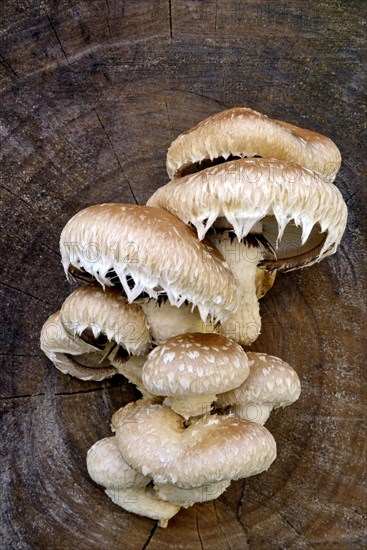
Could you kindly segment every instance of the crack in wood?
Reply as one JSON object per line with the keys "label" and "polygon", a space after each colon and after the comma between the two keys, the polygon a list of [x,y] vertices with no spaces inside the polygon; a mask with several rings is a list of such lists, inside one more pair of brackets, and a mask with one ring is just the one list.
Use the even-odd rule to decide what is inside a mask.
{"label": "crack in wood", "polygon": [[172,134],[173,132],[173,128],[171,119],[168,106],[167,98],[166,95],[164,99],[165,101],[165,106],[167,115],[168,125],[171,132]]}
{"label": "crack in wood", "polygon": [[44,12],[53,31],[60,47],[63,54],[67,62],[68,62],[68,58],[65,51],[61,41],[59,37],[56,29],[48,13],[44,7]]}
{"label": "crack in wood", "polygon": [[12,73],[16,78],[19,78],[19,75],[17,73],[1,52],[0,53],[0,58],[1,58],[3,62],[6,66]]}
{"label": "crack in wood", "polygon": [[199,540],[200,544],[202,550],[204,550],[204,548],[200,534],[199,526],[198,515],[197,513],[196,516],[196,527]]}
{"label": "crack in wood", "polygon": [[216,0],[215,5],[215,18],[214,31],[218,30],[217,29],[218,13],[218,0]]}
{"label": "crack in wood", "polygon": [[71,396],[92,393],[107,391],[111,389],[117,388],[121,388],[128,384],[128,382],[119,386],[114,386],[102,387],[94,388],[86,390],[80,390],[68,392],[62,392],[50,393],[42,392],[34,394],[27,394],[19,395],[4,397],[0,397],[0,401],[10,401],[14,400],[23,399],[55,396],[55,397],[64,396]]}
{"label": "crack in wood", "polygon": [[46,300],[43,299],[33,295],[34,294],[29,293],[22,289],[20,289],[2,281],[0,281],[0,284],[7,288],[9,288],[27,296],[28,296],[36,300],[44,303],[53,307],[55,307],[55,306]]}
{"label": "crack in wood", "polygon": [[146,550],[146,549],[149,545],[154,534],[157,528],[158,524],[156,521],[152,528],[150,532],[147,540],[144,544],[141,550]]}
{"label": "crack in wood", "polygon": [[122,175],[124,178],[130,190],[132,196],[136,204],[139,204],[137,200],[132,187],[128,179],[125,174],[118,156],[115,150],[114,146],[110,137],[96,109],[93,109],[101,126],[110,145],[117,162]]}
{"label": "crack in wood", "polygon": [[345,200],[346,205],[349,201],[350,200],[360,191],[358,190],[357,190],[351,194],[346,200],[345,198]]}
{"label": "crack in wood", "polygon": [[112,33],[111,31],[109,18],[110,12],[109,1],[107,0],[105,0],[105,2],[107,6],[107,17],[106,17],[109,33],[110,38],[112,39]]}
{"label": "crack in wood", "polygon": [[172,43],[173,37],[172,20],[172,0],[168,0],[169,14],[169,29],[170,39],[170,43]]}

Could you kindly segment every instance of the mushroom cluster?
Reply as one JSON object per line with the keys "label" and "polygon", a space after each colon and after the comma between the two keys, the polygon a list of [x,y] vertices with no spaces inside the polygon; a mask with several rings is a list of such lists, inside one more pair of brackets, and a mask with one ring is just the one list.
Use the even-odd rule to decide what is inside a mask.
{"label": "mushroom cluster", "polygon": [[276,120],[246,108],[235,108],[213,115],[178,137],[168,149],[167,168],[171,181],[156,191],[145,206],[113,203],[90,206],[75,215],[64,227],[60,240],[62,262],[67,278],[87,283],[76,289],[44,324],[41,334],[41,349],[61,372],[86,380],[100,380],[121,373],[142,393],[142,399],[121,408],[112,416],[112,435],[95,443],[87,454],[87,467],[91,478],[105,489],[112,501],[127,510],[157,520],[163,528],[180,508],[215,499],[227,489],[232,481],[264,472],[276,458],[276,443],[264,425],[273,409],[289,406],[297,400],[301,390],[299,377],[287,363],[271,355],[243,350],[258,338],[261,328],[259,301],[273,285],[277,272],[306,267],[334,253],[346,228],[347,208],[333,181],[341,163],[339,149],[325,136]]}

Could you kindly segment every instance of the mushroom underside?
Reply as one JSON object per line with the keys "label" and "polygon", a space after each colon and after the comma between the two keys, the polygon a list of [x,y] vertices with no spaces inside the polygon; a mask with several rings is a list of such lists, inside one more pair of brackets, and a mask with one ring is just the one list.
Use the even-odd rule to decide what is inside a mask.
{"label": "mushroom underside", "polygon": [[[327,237],[327,233],[322,233],[320,225],[316,223],[313,227],[306,241],[302,245],[302,224],[296,225],[294,220],[290,221],[286,226],[280,240],[278,242],[279,227],[275,216],[266,216],[261,220],[262,226],[262,234],[249,233],[240,241],[249,247],[256,248],[262,245],[264,249],[264,258],[259,262],[258,266],[269,271],[279,270],[284,271],[288,271],[304,265],[311,263],[317,259],[322,249]],[[219,234],[229,229],[221,227],[213,227],[208,230],[208,237],[211,233]],[[232,241],[237,238],[233,230],[228,232]]]}
{"label": "mushroom underside", "polygon": [[[232,155],[232,154],[226,157],[222,156],[216,157],[212,159],[208,157],[209,158],[204,158],[196,162],[188,164],[182,168],[176,173],[175,177],[183,177],[192,174],[197,173],[207,168],[220,165],[233,160],[237,160],[243,158],[249,158],[245,155]],[[250,158],[263,158],[259,155],[254,155]]]}

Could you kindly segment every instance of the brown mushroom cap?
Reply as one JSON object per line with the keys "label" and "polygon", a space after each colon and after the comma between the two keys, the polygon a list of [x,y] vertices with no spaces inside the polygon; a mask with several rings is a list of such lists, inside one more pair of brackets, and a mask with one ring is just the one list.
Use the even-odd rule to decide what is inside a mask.
{"label": "brown mushroom cap", "polygon": [[215,415],[202,417],[185,429],[183,425],[183,418],[168,407],[148,404],[144,400],[129,404],[115,413],[112,419],[112,429],[116,431],[117,444],[124,459],[134,468],[153,479],[156,484],[169,483],[184,488],[200,487],[206,484],[232,479],[237,479],[257,474],[267,469],[276,457],[276,445],[273,437],[264,427],[249,421]]}
{"label": "brown mushroom cap", "polygon": [[332,140],[319,133],[303,129],[288,123],[270,118],[249,108],[233,108],[212,115],[178,137],[170,146],[167,156],[167,170],[170,178],[178,177],[189,167],[208,159],[212,160],[222,157],[226,159],[231,156],[240,157],[253,157],[257,156],[295,162],[318,172],[333,181],[340,167],[341,159],[339,150]]}
{"label": "brown mushroom cap", "polygon": [[90,329],[95,340],[102,334],[106,336],[108,340],[124,347],[130,353],[137,355],[147,353],[150,347],[150,335],[144,311],[137,304],[129,304],[125,298],[115,289],[107,288],[103,290],[100,286],[87,284],[78,288],[64,301],[60,313],[60,319],[66,331],[73,336],[81,336],[86,329]]}
{"label": "brown mushroom cap", "polygon": [[263,424],[268,418],[270,413],[273,409],[285,407],[293,403],[299,398],[301,390],[300,381],[298,375],[289,364],[277,357],[262,353],[252,352],[247,352],[250,368],[250,373],[245,382],[238,387],[228,392],[218,395],[217,404],[222,407],[231,406],[231,410],[237,417],[246,419]]}
{"label": "brown mushroom cap", "polygon": [[142,378],[145,388],[153,395],[167,396],[164,403],[172,407],[172,409],[186,418],[208,412],[217,394],[239,386],[248,377],[249,369],[246,354],[238,344],[219,334],[192,333],[172,337],[158,346],[150,353],[144,366]]}
{"label": "brown mushroom cap", "polygon": [[[114,286],[109,274],[119,280],[130,302],[146,291],[150,297],[157,298],[160,293],[165,292],[173,305],[179,306],[186,300],[198,307],[203,321],[210,314],[219,319],[224,318],[238,307],[238,295],[231,272],[221,255],[209,241],[199,242],[193,230],[184,224],[174,216],[164,210],[145,206],[117,204],[104,204],[89,207],[75,215],[66,225],[61,234],[60,245],[63,265],[66,273],[72,268],[91,275],[103,286]],[[129,284],[132,280],[134,284],[132,289]]]}
{"label": "brown mushroom cap", "polygon": [[147,204],[167,209],[186,223],[190,223],[196,227],[199,238],[203,238],[209,229],[220,218],[226,218],[239,240],[245,237],[259,221],[262,225],[261,232],[276,253],[276,259],[269,253],[260,265],[270,270],[278,269],[287,270],[312,264],[335,252],[346,226],[347,210],[345,203],[338,189],[315,172],[294,163],[279,162],[273,159],[253,158],[231,161],[173,181],[156,191]]}

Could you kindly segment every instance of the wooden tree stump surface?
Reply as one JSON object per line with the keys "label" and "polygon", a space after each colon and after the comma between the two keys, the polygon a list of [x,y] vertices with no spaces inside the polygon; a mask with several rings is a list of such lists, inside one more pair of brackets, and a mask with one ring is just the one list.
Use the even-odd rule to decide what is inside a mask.
{"label": "wooden tree stump surface", "polygon": [[[1,525],[5,549],[89,550],[94,549],[235,549],[362,548],[366,540],[366,494],[364,490],[366,379],[365,373],[366,329],[364,310],[366,271],[366,201],[363,141],[365,121],[365,2],[335,0],[272,2],[144,0],[43,0],[2,1],[1,67],[2,93],[1,153],[2,157],[2,267],[1,426]],[[61,374],[46,360],[39,348],[39,333],[44,320],[59,307],[71,289],[63,274],[58,247],[60,232],[70,216],[89,204],[112,201],[144,203],[159,186],[167,182],[165,155],[170,142],[182,131],[216,111],[239,104],[329,135],[340,147],[344,161],[336,182],[349,206],[348,228],[336,255],[308,269],[278,276],[275,286],[261,302],[263,333],[252,349],[277,355],[291,364],[301,376],[302,396],[294,406],[275,412],[267,424],[278,443],[278,459],[267,473],[233,484],[218,500],[180,511],[167,529],[157,529],[155,521],[129,514],[113,504],[88,477],[85,462],[86,451],[98,439],[109,435],[110,416],[118,408],[139,395],[120,375],[102,383],[83,382]]]}

